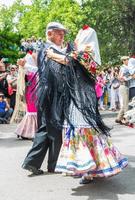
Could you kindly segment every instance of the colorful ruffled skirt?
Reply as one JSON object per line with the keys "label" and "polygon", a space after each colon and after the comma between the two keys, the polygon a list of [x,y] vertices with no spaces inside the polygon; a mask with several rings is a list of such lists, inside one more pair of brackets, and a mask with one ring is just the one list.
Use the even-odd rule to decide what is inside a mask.
{"label": "colorful ruffled skirt", "polygon": [[65,139],[64,140],[58,160],[55,171],[58,172],[62,172],[75,175],[79,174],[83,175],[87,173],[91,175],[93,177],[107,177],[120,173],[124,167],[126,167],[128,163],[127,158],[124,157],[112,143],[110,139],[106,136],[102,134],[97,133],[96,131],[90,128],[76,128],[73,130],[68,129],[70,128],[64,128]]}

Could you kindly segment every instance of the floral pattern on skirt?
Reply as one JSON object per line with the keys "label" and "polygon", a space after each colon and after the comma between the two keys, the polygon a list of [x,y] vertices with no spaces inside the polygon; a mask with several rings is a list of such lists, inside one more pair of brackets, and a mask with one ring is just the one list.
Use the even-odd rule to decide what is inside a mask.
{"label": "floral pattern on skirt", "polygon": [[110,139],[106,136],[98,133],[94,130],[90,128],[75,128],[74,130],[70,131],[66,128],[64,129],[65,137],[64,142],[62,146],[55,171],[60,172],[62,172],[74,174],[83,174],[88,173],[92,175],[94,177],[106,177],[114,175],[122,171],[123,168],[127,166],[128,163],[127,158],[123,157],[122,155],[112,143]]}

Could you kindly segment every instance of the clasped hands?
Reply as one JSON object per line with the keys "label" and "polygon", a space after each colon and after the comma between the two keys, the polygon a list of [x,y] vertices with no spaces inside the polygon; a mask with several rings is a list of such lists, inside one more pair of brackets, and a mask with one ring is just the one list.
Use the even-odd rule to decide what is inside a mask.
{"label": "clasped hands", "polygon": [[23,58],[17,60],[17,65],[20,66],[24,67],[24,66],[26,62],[27,61]]}
{"label": "clasped hands", "polygon": [[47,57],[49,58],[53,58],[54,54],[53,49],[47,49],[46,52]]}
{"label": "clasped hands", "polygon": [[94,50],[92,50],[92,46],[90,45],[85,45],[84,48],[84,52],[86,52],[90,53]]}
{"label": "clasped hands", "polygon": [[47,58],[50,58],[57,62],[61,64],[65,64],[64,65],[68,63],[68,60],[65,55],[61,55],[56,53],[54,53],[52,49],[47,49],[46,52]]}

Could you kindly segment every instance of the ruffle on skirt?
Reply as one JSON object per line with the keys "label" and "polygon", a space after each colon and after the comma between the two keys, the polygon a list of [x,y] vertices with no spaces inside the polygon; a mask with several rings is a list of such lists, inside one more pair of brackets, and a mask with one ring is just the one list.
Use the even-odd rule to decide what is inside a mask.
{"label": "ruffle on skirt", "polygon": [[25,116],[24,116],[22,120],[19,124],[15,132],[17,135],[25,138],[31,139],[35,137],[35,134],[37,130],[37,113],[33,112],[34,113],[29,113],[27,112]]}
{"label": "ruffle on skirt", "polygon": [[67,129],[64,129],[65,135],[65,137],[63,145],[60,153],[55,171],[60,172],[62,172],[72,174],[82,174],[88,173],[92,175],[94,177],[106,177],[114,175],[122,171],[123,168],[127,166],[128,163],[127,158],[123,157],[116,147],[114,147],[109,138],[104,135],[99,135],[96,131],[89,128],[77,128],[73,131],[67,131]]}

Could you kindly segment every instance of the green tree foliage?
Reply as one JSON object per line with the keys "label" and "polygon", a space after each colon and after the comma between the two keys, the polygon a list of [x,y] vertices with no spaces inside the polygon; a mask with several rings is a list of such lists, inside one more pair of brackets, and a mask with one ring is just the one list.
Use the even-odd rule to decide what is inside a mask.
{"label": "green tree foliage", "polygon": [[20,39],[21,39],[19,35],[15,33],[10,32],[0,31],[0,57],[3,58],[8,58],[10,64],[11,63],[16,63],[17,58],[21,57],[20,56],[18,53],[20,44]]}
{"label": "green tree foliage", "polygon": [[69,36],[71,38],[75,37],[76,34],[82,23],[83,25],[83,20],[84,16],[83,16],[81,7],[80,6],[76,1],[68,0],[54,0],[48,1],[34,0],[32,6],[27,6],[27,8],[23,14],[20,18],[18,26],[18,29],[24,37],[29,37],[33,35],[37,36],[38,37],[45,37],[45,28],[49,21],[59,21],[65,25],[70,31],[71,29]]}
{"label": "green tree foliage", "polygon": [[103,63],[108,63],[108,61],[113,64],[117,63],[121,55],[126,55],[130,53],[131,52],[135,52],[135,45],[134,40],[135,28],[134,23],[135,25],[135,1],[133,0],[84,0],[86,1],[82,1],[82,6],[84,11],[84,15],[86,16],[85,22],[89,24],[96,29],[99,38],[101,54]]}
{"label": "green tree foliage", "polygon": [[16,63],[16,61],[20,56],[18,52],[19,52],[20,42],[20,40],[22,36],[17,32],[15,32],[16,28],[16,20],[15,18],[17,14],[17,7],[19,7],[21,6],[20,2],[22,1],[18,0],[17,0],[15,4],[11,7],[1,6],[0,9],[0,45],[0,58],[8,58],[8,61],[11,63]]}
{"label": "green tree foliage", "polygon": [[69,35],[68,39],[73,40],[79,29],[82,27],[85,16],[83,15],[83,11],[81,7],[76,1],[70,0],[52,0],[48,6],[47,10],[46,23],[46,24],[51,21],[58,21],[63,23],[69,30]]}
{"label": "green tree foliage", "polygon": [[17,31],[20,36],[21,34],[23,38],[27,38],[32,36],[41,37],[45,37],[45,28],[48,22],[53,21],[58,21],[62,23],[69,29],[69,33],[66,39],[72,41],[73,41],[78,31],[84,24],[88,24],[96,30],[98,35],[102,60],[102,63],[108,65],[108,63],[115,64],[119,61],[120,56],[135,52],[135,44],[134,40],[135,28],[135,0],[71,0],[32,0],[32,5],[24,5],[22,0],[16,0],[12,7],[9,8],[3,7],[0,13],[0,18],[3,20],[0,22],[0,26],[4,31],[6,30],[10,32],[13,31]]}

